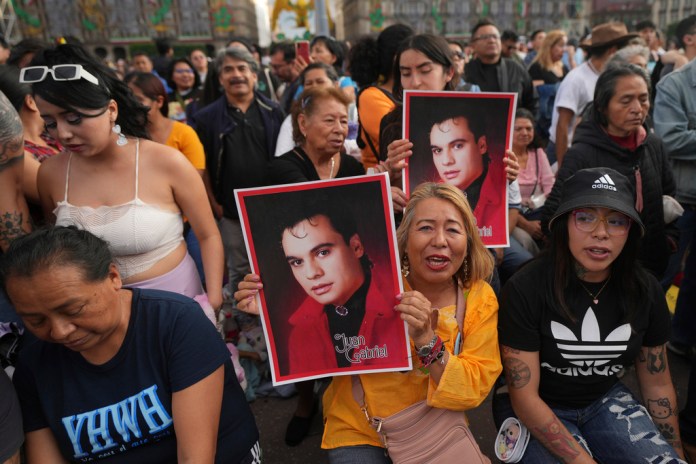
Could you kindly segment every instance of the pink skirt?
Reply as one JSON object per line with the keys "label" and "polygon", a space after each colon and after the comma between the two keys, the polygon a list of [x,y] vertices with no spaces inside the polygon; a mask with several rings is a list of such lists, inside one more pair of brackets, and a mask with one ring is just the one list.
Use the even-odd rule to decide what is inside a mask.
{"label": "pink skirt", "polygon": [[187,253],[180,263],[172,270],[160,276],[138,282],[131,283],[124,286],[131,288],[152,289],[174,292],[193,298],[198,295],[204,293],[199,275],[193,258]]}

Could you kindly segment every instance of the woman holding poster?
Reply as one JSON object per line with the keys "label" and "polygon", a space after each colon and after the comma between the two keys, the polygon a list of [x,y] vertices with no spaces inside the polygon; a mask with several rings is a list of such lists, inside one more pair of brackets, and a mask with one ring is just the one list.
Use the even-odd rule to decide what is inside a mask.
{"label": "woman holding poster", "polygon": [[[420,150],[418,156],[409,161],[410,165],[420,162],[418,182],[406,180],[405,189],[408,195],[409,184],[414,186],[423,181],[436,181],[455,185],[466,193],[480,229],[493,223],[491,217],[495,213],[504,224],[495,228],[505,237],[494,244],[504,244],[506,240],[504,222],[506,213],[504,192],[506,171],[508,180],[512,182],[516,179],[518,167],[514,153],[508,149],[504,157],[500,154],[504,149],[505,131],[488,123],[487,118],[482,117],[479,101],[472,105],[461,98],[452,99],[442,94],[427,93],[417,98],[424,100],[418,110],[410,109],[410,114],[419,120],[411,122],[411,141],[402,137],[404,127],[402,121],[405,108],[408,120],[409,106],[399,106],[382,120],[380,140],[382,149],[387,153],[387,166],[391,169],[393,179],[401,179],[401,171],[406,165],[406,160],[414,154],[414,142]],[[402,100],[404,90],[433,91],[453,91],[459,78],[454,70],[451,51],[445,39],[427,34],[412,37],[403,43],[396,56],[394,67],[395,85],[393,94]],[[482,94],[481,104],[497,106],[493,111],[502,114],[498,109],[509,110],[509,99],[493,97],[488,99]],[[436,104],[429,98],[439,98]],[[495,151],[498,156],[488,156]],[[402,206],[405,201],[405,195],[401,200]],[[488,236],[483,229],[483,237]]]}
{"label": "woman holding poster", "polygon": [[[497,338],[497,299],[485,280],[492,272],[493,260],[480,239],[472,212],[460,190],[446,184],[428,183],[420,186],[413,192],[397,234],[405,291],[396,296],[397,303],[393,310],[407,323],[413,367],[409,372],[393,372],[334,377],[323,398],[325,427],[322,447],[329,450],[329,462],[334,463],[391,463],[390,458],[385,455],[383,437],[365,421],[365,412],[354,396],[354,381],[362,387],[364,408],[371,416],[385,418],[422,401],[430,407],[462,412],[477,406],[484,400],[501,370]],[[255,296],[261,287],[258,276],[247,276],[235,294],[239,309],[250,312],[257,312]],[[465,308],[461,331],[455,315],[458,307]]]}

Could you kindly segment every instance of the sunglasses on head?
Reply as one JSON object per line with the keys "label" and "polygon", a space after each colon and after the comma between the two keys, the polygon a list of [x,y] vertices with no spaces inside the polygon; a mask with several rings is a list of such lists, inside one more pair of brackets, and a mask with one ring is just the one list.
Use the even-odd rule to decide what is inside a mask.
{"label": "sunglasses on head", "polygon": [[82,65],[76,64],[63,64],[51,67],[43,66],[33,66],[24,68],[21,70],[19,79],[21,83],[36,83],[45,80],[47,75],[50,73],[54,81],[68,81],[84,79],[93,84],[99,86],[99,81],[95,76],[84,69]]}

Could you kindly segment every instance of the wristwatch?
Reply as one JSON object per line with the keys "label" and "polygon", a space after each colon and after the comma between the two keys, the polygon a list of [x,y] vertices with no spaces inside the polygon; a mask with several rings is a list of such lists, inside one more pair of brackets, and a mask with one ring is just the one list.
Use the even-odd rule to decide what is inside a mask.
{"label": "wristwatch", "polygon": [[421,347],[416,347],[416,351],[418,356],[421,357],[426,357],[430,354],[438,339],[438,335],[436,333],[434,336],[428,344]]}

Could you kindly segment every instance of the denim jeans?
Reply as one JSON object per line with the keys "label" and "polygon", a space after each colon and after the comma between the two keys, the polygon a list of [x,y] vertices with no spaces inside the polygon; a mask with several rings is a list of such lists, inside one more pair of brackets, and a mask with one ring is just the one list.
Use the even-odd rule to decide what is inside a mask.
{"label": "denim jeans", "polygon": [[239,219],[232,219],[224,217],[219,220],[218,225],[221,234],[228,273],[228,285],[231,292],[237,291],[238,284],[250,271],[250,267],[246,250],[243,233]]}
{"label": "denim jeans", "polygon": [[329,464],[392,464],[391,460],[385,453],[384,448],[367,445],[358,445],[356,446],[348,446],[336,448],[328,450]]}
{"label": "denim jeans", "polygon": [[696,208],[692,205],[684,205],[685,209],[677,224],[680,231],[680,251],[683,245],[685,251],[690,241],[692,248],[685,262],[683,278],[681,283],[672,324],[672,341],[687,345],[696,345],[696,250],[693,245],[696,241]]}
{"label": "denim jeans", "polygon": [[[551,408],[558,418],[578,442],[601,464],[619,464],[645,462],[659,464],[685,463],[679,459],[675,451],[663,438],[655,426],[645,407],[639,403],[625,385],[618,381],[604,396],[585,408],[579,409]],[[554,464],[560,462],[532,435],[521,463],[526,464]],[[507,394],[499,394],[493,404],[497,424],[500,418],[515,416]]]}

